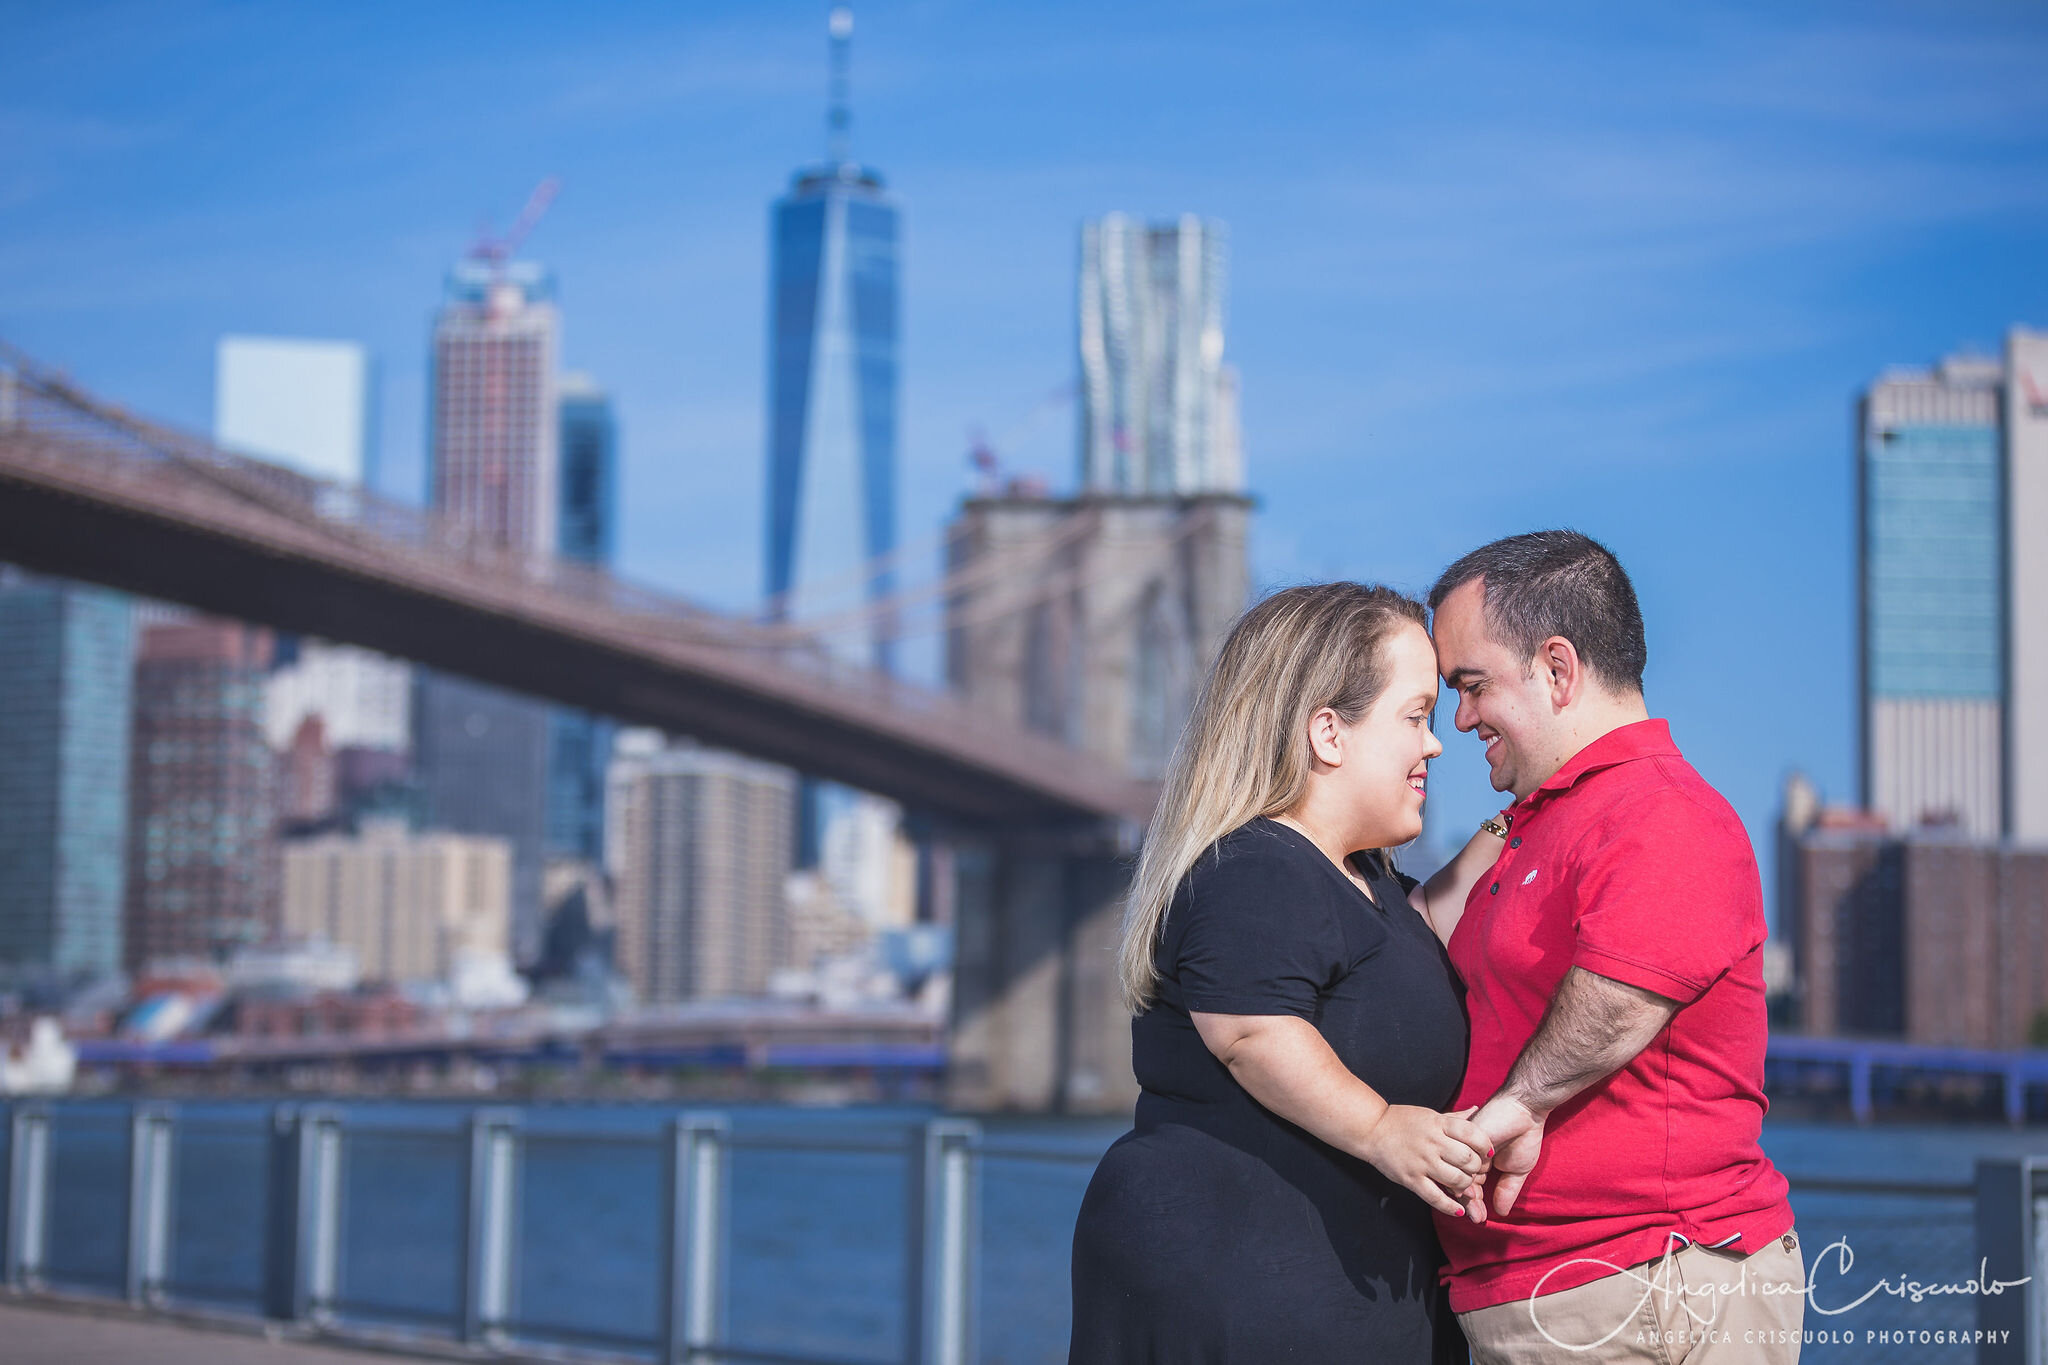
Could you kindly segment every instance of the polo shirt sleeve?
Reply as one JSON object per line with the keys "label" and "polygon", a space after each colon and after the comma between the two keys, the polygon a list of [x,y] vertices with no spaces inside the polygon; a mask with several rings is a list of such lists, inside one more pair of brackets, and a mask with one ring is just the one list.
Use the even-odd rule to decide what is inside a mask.
{"label": "polo shirt sleeve", "polygon": [[1632,803],[1625,816],[1595,836],[1579,868],[1577,939],[1572,965],[1685,1004],[1695,999],[1758,944],[1761,936],[1761,891],[1755,859],[1744,834],[1682,794],[1670,792]]}
{"label": "polo shirt sleeve", "polygon": [[1330,904],[1329,889],[1300,874],[1281,850],[1278,854],[1230,857],[1192,872],[1186,902],[1178,909],[1186,916],[1172,968],[1188,1011],[1240,1015],[1290,1015],[1313,1020],[1319,1012],[1321,996],[1343,972],[1344,937]]}

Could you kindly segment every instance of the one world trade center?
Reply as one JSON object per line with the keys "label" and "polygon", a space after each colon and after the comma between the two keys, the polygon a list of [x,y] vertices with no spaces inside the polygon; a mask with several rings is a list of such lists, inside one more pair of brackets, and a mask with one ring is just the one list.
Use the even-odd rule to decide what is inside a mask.
{"label": "one world trade center", "polygon": [[898,380],[898,214],[877,173],[850,156],[846,73],[852,14],[837,8],[831,15],[832,87],[829,154],[825,164],[803,170],[773,209],[770,323],[769,430],[765,584],[771,619],[813,626],[835,655],[887,671],[894,662],[889,598],[893,588]]}

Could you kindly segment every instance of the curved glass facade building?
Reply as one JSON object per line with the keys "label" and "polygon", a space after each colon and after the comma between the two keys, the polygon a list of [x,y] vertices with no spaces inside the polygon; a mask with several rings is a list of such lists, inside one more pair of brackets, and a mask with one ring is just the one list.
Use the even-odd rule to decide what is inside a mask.
{"label": "curved glass facade building", "polygon": [[1078,298],[1081,411],[1080,482],[1088,494],[1177,495],[1241,492],[1243,480],[1237,373],[1224,359],[1228,232],[1222,223],[1190,215],[1150,226],[1113,212],[1082,228]]}

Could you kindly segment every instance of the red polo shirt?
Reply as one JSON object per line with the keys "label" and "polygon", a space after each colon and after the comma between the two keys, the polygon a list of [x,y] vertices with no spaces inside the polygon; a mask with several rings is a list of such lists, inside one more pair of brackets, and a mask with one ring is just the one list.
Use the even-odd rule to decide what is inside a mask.
{"label": "red polo shirt", "polygon": [[1620,727],[1590,744],[1512,810],[1511,836],[1492,869],[1474,888],[1448,950],[1468,989],[1471,1053],[1458,1107],[1481,1104],[1495,1093],[1538,1025],[1566,970],[1573,965],[1681,1002],[1669,1025],[1633,1060],[1550,1115],[1540,1157],[1511,1214],[1480,1225],[1438,1216],[1453,1308],[1465,1311],[1577,1286],[1662,1255],[1677,1237],[1754,1252],[1793,1226],[1786,1183],[1760,1149],[1767,1020],[1760,951],[1766,937],[1758,869],[1745,831],[1729,804],[1684,761],[1660,719]]}

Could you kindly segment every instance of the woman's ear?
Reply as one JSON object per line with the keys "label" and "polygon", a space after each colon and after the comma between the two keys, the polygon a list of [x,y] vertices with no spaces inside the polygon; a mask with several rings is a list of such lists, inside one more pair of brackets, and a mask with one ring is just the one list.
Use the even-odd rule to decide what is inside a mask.
{"label": "woman's ear", "polygon": [[1308,723],[1308,737],[1312,754],[1317,761],[1329,767],[1341,767],[1344,755],[1343,744],[1343,725],[1333,709],[1326,707],[1320,709],[1311,716]]}

